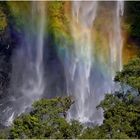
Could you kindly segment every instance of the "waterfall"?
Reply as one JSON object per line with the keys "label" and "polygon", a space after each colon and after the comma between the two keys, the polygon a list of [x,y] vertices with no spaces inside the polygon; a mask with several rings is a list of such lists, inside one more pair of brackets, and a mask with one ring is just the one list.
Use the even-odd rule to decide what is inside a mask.
{"label": "waterfall", "polygon": [[[123,45],[121,33],[121,26],[120,24],[121,20],[120,18],[123,14],[123,1],[117,1],[114,6],[112,11],[113,15],[111,18],[112,21],[110,27],[112,26],[112,30],[107,31],[113,33],[109,37],[108,43],[109,45],[108,50],[110,53],[109,59],[105,60],[106,59],[105,54],[103,54],[104,58],[101,57],[102,54],[97,54],[98,52],[94,53],[97,49],[96,43],[96,39],[94,38],[95,34],[94,28],[96,28],[94,25],[96,21],[96,17],[98,20],[98,10],[100,3],[96,1],[87,2],[83,1],[74,1],[72,7],[72,13],[73,19],[71,25],[71,29],[74,42],[73,55],[74,59],[71,59],[71,63],[69,65],[69,73],[67,74],[67,78],[69,82],[67,84],[67,90],[68,94],[73,96],[75,99],[75,105],[71,109],[69,113],[69,118],[75,118],[82,122],[102,123],[103,117],[102,110],[97,110],[96,107],[103,98],[105,93],[110,92],[114,86],[113,80],[116,71],[120,70],[122,66],[122,45]],[[109,36],[104,36],[105,39]],[[111,65],[109,64],[111,60]]]}
{"label": "waterfall", "polygon": [[[33,18],[36,17],[36,14],[38,11],[39,15],[37,16],[41,17],[37,20],[39,20],[39,22],[37,26],[36,32],[37,34],[35,46],[34,46],[36,50],[35,70],[36,76],[36,81],[34,80],[31,82],[33,83],[32,86],[33,87],[31,91],[30,90],[31,94],[31,98],[34,100],[42,95],[44,91],[44,87],[43,74],[43,51],[44,41],[43,43],[44,39],[45,25],[45,20],[46,16],[45,11],[45,4],[42,2],[34,2],[33,5],[33,11],[32,16]],[[35,99],[32,97],[35,96]]]}
{"label": "waterfall", "polygon": [[[52,97],[66,94],[72,96],[75,101],[68,113],[68,119],[76,119],[83,123],[87,123],[90,122],[96,124],[101,124],[103,120],[103,112],[100,108],[97,111],[96,107],[104,97],[106,93],[110,93],[115,87],[113,80],[116,72],[122,69],[122,54],[123,40],[121,28],[121,17],[123,16],[124,6],[124,2],[122,1],[111,2],[107,1],[103,2],[97,1],[72,1],[72,8],[70,23],[70,29],[69,33],[71,33],[72,39],[65,39],[65,34],[64,32],[62,39],[58,41],[58,44],[55,44],[55,34],[50,33],[54,37],[48,35],[47,41],[48,45],[44,48],[45,29],[46,21],[46,9],[45,2],[37,2],[31,2],[27,3],[32,5],[28,16],[29,21],[22,27],[22,37],[12,54],[12,71],[9,91],[10,95],[0,104],[0,109],[2,113],[0,115],[1,121],[7,125],[11,123],[15,117],[26,111],[30,111],[30,107],[33,102],[34,101],[42,97],[47,97],[48,93]],[[61,27],[61,23],[64,18],[57,18],[63,14],[54,14],[55,12],[51,15],[53,20]],[[54,31],[58,27],[52,27]],[[44,91],[46,91],[47,95],[44,96]],[[67,91],[67,93],[63,93],[60,91]],[[58,7],[53,6],[53,10]],[[52,21],[50,17],[48,21]],[[45,50],[47,50],[43,56]],[[59,57],[61,61],[60,63]],[[60,89],[64,88],[64,90]]]}
{"label": "waterfall", "polygon": [[[89,120],[88,116],[88,112],[90,115],[88,108],[88,104],[86,101],[90,95],[91,94],[89,82],[91,66],[92,62],[92,46],[91,29],[94,23],[94,21],[96,17],[97,5],[98,3],[94,1],[92,2],[73,2],[73,6],[75,7],[75,5],[79,5],[78,7],[74,8],[77,11],[74,13],[77,17],[77,22],[78,22],[82,23],[82,27],[79,29],[81,30],[79,35],[78,36],[78,37],[75,36],[77,31],[77,27],[73,26],[73,33],[75,48],[75,60],[74,64],[77,70],[77,74],[76,74],[76,71],[73,71],[72,78],[75,83],[74,91],[74,95],[75,93],[77,99],[78,99],[76,103],[77,116],[76,116],[80,121],[85,122]],[[75,74],[77,75],[76,77],[75,75]],[[74,79],[73,76],[74,76],[75,76]]]}
{"label": "waterfall", "polygon": [[8,125],[12,122],[13,118],[18,115],[25,111],[28,107],[30,107],[33,101],[39,99],[43,93],[44,91],[43,70],[43,49],[44,43],[45,23],[46,14],[45,11],[45,4],[42,2],[31,2],[31,8],[30,21],[26,21],[28,22],[28,27],[25,27],[25,35],[23,39],[22,38],[22,42],[17,48],[13,56],[13,65],[11,83],[11,87],[10,89],[12,90],[13,94],[10,98],[10,110],[5,109],[6,116],[10,116],[6,123],[4,124]]}
{"label": "waterfall", "polygon": [[[90,2],[78,1],[74,1],[73,4],[73,20],[72,31],[72,35],[74,39],[74,46],[75,58],[72,64],[71,68],[70,75],[72,82],[74,82],[72,89],[68,89],[71,90],[70,93],[70,94],[74,95],[76,99],[75,106],[74,118],[78,119],[82,122],[86,122],[89,121],[89,117],[91,117],[91,113],[89,112],[91,105],[90,107],[91,104],[87,102],[92,93],[91,89],[90,88],[90,77],[92,62],[92,51],[93,46],[92,41],[92,28],[94,25],[94,23],[96,16],[98,5],[98,3],[94,1]],[[80,26],[79,27],[79,22],[82,25]],[[71,118],[71,111],[69,115]]]}
{"label": "waterfall", "polygon": [[113,23],[113,33],[110,37],[110,48],[111,54],[110,52],[111,57],[110,58],[111,62],[112,74],[112,79],[114,78],[115,74],[115,72],[121,70],[122,68],[122,50],[123,42],[121,32],[121,26],[120,21],[121,23],[120,17],[123,16],[124,6],[124,2],[122,1],[117,1],[117,4],[112,23]]}

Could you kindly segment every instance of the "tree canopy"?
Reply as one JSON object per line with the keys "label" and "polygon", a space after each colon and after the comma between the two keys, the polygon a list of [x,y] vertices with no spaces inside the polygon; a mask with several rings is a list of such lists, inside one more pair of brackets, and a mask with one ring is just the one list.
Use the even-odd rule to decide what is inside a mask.
{"label": "tree canopy", "polygon": [[[76,120],[67,120],[67,113],[71,106],[74,102],[71,97],[58,97],[51,99],[41,99],[34,102],[32,106],[32,110],[28,113],[22,114],[14,120],[13,124],[7,129],[0,130],[1,133],[0,138],[21,138],[19,139],[26,138],[32,138],[67,139],[73,139],[77,138],[82,139],[92,139],[96,138],[100,139],[104,138],[105,139],[110,139],[136,138],[140,138],[140,94],[134,94],[133,91],[125,90],[117,90],[110,94],[106,94],[105,98],[100,103],[96,108],[102,108],[104,113],[104,119],[102,124],[91,127],[85,126]],[[140,59],[139,57],[132,60],[126,65],[124,67],[122,71],[117,73],[115,80],[116,82],[120,82],[120,84],[126,84],[135,88],[139,90],[140,89],[139,84],[139,77],[140,67],[139,65]]]}
{"label": "tree canopy", "polygon": [[73,102],[70,97],[66,97],[62,98],[58,97],[59,98],[49,99],[42,99],[38,101],[37,101],[33,104],[33,108],[31,112],[27,114],[24,114],[15,119],[12,126],[10,130],[9,138],[34,138],[42,138],[61,139],[67,139],[74,138],[78,135],[79,135],[82,129],[82,125],[77,121],[73,120],[69,122],[66,119],[66,115],[68,110],[72,104]]}
{"label": "tree canopy", "polygon": [[126,84],[138,90],[140,94],[140,57],[136,57],[138,58],[134,58],[129,62],[127,63],[129,64],[126,64],[121,72],[117,72],[115,79],[116,82],[120,82],[122,84]]}

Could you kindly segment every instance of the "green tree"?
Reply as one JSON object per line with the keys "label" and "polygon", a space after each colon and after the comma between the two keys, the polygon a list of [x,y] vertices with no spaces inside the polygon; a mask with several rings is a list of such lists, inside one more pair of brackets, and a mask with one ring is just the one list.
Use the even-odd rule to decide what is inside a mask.
{"label": "green tree", "polygon": [[[93,131],[87,131],[86,129],[86,134],[93,137],[94,138],[96,135],[96,138],[140,138],[140,124],[139,126],[140,118],[140,95],[136,95],[130,91],[128,90],[124,91],[124,87],[121,91],[118,91],[111,94],[107,94],[104,99],[97,108],[101,107],[103,109],[104,113],[104,120],[102,125],[97,127],[96,130],[94,127]],[[128,64],[124,66],[122,71],[117,73],[115,77],[115,82],[118,82],[125,87],[127,87],[123,85],[127,85],[135,89],[140,93],[140,56],[136,58],[132,59]]]}
{"label": "green tree", "polygon": [[36,101],[33,105],[33,110],[28,114],[24,114],[14,120],[12,127],[10,131],[10,135],[9,138],[51,138],[51,139],[55,138],[59,139],[76,138],[80,133],[82,129],[82,125],[77,121],[71,120],[73,121],[68,122],[66,119],[67,112],[73,102],[70,97],[66,97],[62,98],[58,97],[59,98],[49,99],[42,99],[38,101]]}
{"label": "green tree", "polygon": [[[140,138],[139,132],[139,124],[136,123],[140,121],[140,101],[136,103],[134,102],[137,97],[131,96],[133,94],[129,93],[124,96],[120,98],[121,97],[117,95],[119,94],[112,94],[106,95],[105,99],[100,103],[99,107],[102,107],[104,111],[104,119],[103,123],[100,127],[100,129],[104,131],[106,135],[106,138]],[[135,125],[137,124],[138,126]]]}
{"label": "green tree", "polygon": [[140,34],[140,23],[139,25],[140,17],[140,13],[139,15],[140,11],[140,2],[136,1],[126,1],[125,4],[125,12],[124,17],[125,21],[129,24],[130,28],[130,36],[136,38],[138,38],[139,40]]}
{"label": "green tree", "polygon": [[97,108],[101,107],[103,109],[104,113],[104,118],[103,123],[99,126],[92,127],[84,129],[83,133],[79,136],[79,138],[86,139],[92,139],[96,138],[101,139],[119,139],[136,138],[140,138],[140,101],[136,103],[135,100],[138,97],[132,96],[130,95],[133,95],[129,93],[125,95],[122,93],[116,92],[118,93],[111,94],[107,94],[104,99]]}
{"label": "green tree", "polygon": [[106,136],[105,138],[105,133],[106,132],[102,131],[102,128],[101,130],[99,126],[95,126],[93,127],[88,127],[85,129],[84,129],[83,133],[78,137],[81,139],[103,139],[104,138],[105,140]]}
{"label": "green tree", "polygon": [[127,64],[126,64],[121,72],[117,72],[117,74],[115,78],[116,83],[117,82],[120,82],[122,84],[126,84],[134,88],[135,89],[137,89],[140,95],[140,57],[138,57],[133,59]]}
{"label": "green tree", "polygon": [[[10,135],[9,138],[45,138],[68,139],[73,138],[88,139],[92,139],[96,138],[100,139],[104,138],[105,139],[115,139],[140,138],[140,95],[133,94],[132,92],[126,90],[125,93],[123,89],[120,91],[116,91],[111,94],[106,94],[105,99],[101,102],[97,108],[102,108],[104,112],[104,118],[103,123],[99,126],[88,127],[84,127],[77,121],[73,120],[69,122],[66,120],[67,112],[72,104],[73,104],[73,100],[69,97],[60,98],[60,97],[52,99],[42,99],[34,103],[32,111],[28,114],[22,115],[15,120],[10,131]],[[128,85],[140,91],[139,81],[140,75],[140,59],[139,57],[132,60],[126,65],[124,67],[122,71],[117,73],[116,78],[115,76],[115,81],[123,85]]]}
{"label": "green tree", "polygon": [[7,139],[9,137],[7,137],[9,133],[9,129],[7,128],[1,128],[0,131],[0,139]]}

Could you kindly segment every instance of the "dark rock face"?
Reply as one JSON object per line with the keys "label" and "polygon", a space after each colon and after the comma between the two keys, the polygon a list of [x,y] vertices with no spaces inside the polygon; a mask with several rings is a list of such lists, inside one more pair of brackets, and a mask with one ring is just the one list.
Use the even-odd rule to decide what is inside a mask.
{"label": "dark rock face", "polygon": [[[12,114],[14,111],[14,116],[17,115],[16,111],[19,112],[20,108],[20,101],[22,102],[21,100],[17,101],[15,100],[20,97],[20,94],[16,93],[15,93],[10,89],[10,85],[12,73],[12,57],[17,49],[21,46],[18,45],[23,41],[24,32],[17,30],[16,25],[14,22],[14,19],[10,16],[8,11],[8,7],[6,7],[6,3],[4,3],[5,10],[4,8],[2,12],[5,12],[5,16],[7,16],[7,26],[4,31],[0,31],[0,112],[4,112],[0,114],[0,124],[6,124],[5,123],[5,122]],[[44,70],[44,78],[45,90],[43,96],[44,97],[51,98],[57,96],[61,96],[66,93],[65,84],[64,68],[62,63],[60,60],[59,56],[57,55],[57,51],[55,42],[55,38],[50,34],[49,34],[44,41],[44,52],[43,56]],[[0,126],[2,129],[3,125],[2,125]],[[23,65],[25,64],[20,64]]]}
{"label": "dark rock face", "polygon": [[4,9],[2,8],[3,4],[1,4],[0,7],[1,11],[0,9],[0,15],[3,15],[0,19],[3,18],[4,18],[6,23],[5,24],[3,28],[1,27],[2,30],[0,30],[0,98],[5,97],[7,93],[7,89],[9,84],[10,73],[11,69],[10,59],[12,50],[11,43],[10,31],[10,27],[8,22],[8,18],[5,13]]}
{"label": "dark rock face", "polygon": [[[5,16],[6,17],[2,17],[6,19],[6,25],[4,28],[0,28],[4,30],[0,30],[0,112],[2,112],[0,115],[0,128],[4,128],[5,126],[3,125],[6,119],[6,115],[9,116],[7,115],[9,114],[5,114],[5,109],[12,104],[9,100],[9,99],[11,95],[10,89],[9,89],[11,77],[12,68],[11,59],[13,51],[15,50],[18,43],[22,38],[21,39],[21,35],[18,31],[17,33],[13,20],[14,21],[10,15],[9,9],[8,8],[6,2],[0,2],[0,15],[1,15]],[[1,19],[1,17],[1,16],[0,17],[0,21]]]}

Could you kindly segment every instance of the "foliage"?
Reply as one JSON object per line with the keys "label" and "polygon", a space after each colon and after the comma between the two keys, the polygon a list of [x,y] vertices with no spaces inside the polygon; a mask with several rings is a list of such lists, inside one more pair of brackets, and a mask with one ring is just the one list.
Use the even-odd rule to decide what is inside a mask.
{"label": "foliage", "polygon": [[94,126],[96,127],[89,127],[85,128],[83,132],[79,137],[79,139],[98,139],[96,138],[100,139],[105,138],[104,133],[101,132],[99,126]]}
{"label": "foliage", "polygon": [[67,122],[65,118],[65,114],[66,112],[69,108],[72,102],[71,101],[69,97],[62,98],[48,99],[43,99],[34,103],[33,106],[34,107],[30,114],[26,114],[21,116],[16,119],[15,120],[10,131],[10,135],[9,138],[40,138],[63,139],[69,139],[73,138],[86,139],[92,139],[96,138],[100,139],[105,138],[103,139],[130,138],[140,138],[140,100],[135,101],[138,97],[133,96],[131,93],[124,94],[119,92],[115,92],[114,94],[107,94],[104,99],[97,108],[102,107],[104,111],[104,120],[102,125],[98,126],[88,127],[83,129],[83,127],[78,121],[72,120],[71,122]]}
{"label": "foliage", "polygon": [[6,29],[7,25],[7,18],[4,12],[3,11],[1,4],[0,7],[0,32],[4,31]]}
{"label": "foliage", "polygon": [[[132,94],[129,94],[131,93],[125,95],[122,93],[118,93],[120,92],[113,94],[107,94],[105,98],[100,104],[98,107],[102,107],[104,111],[104,120],[102,125],[91,128],[86,128],[80,137],[80,138],[85,139],[92,139],[96,138],[101,139],[101,138],[108,139],[118,139],[136,138],[140,138],[140,124],[137,123],[140,121],[140,101],[136,103],[134,103],[135,99],[134,96],[132,99]],[[122,96],[119,95],[121,94]]]}
{"label": "foliage", "polygon": [[[93,139],[94,138],[115,139],[140,138],[140,96],[139,94],[137,95],[132,92],[128,90],[121,89],[121,91],[118,90],[111,94],[107,94],[104,99],[97,108],[101,107],[103,109],[104,113],[104,120],[102,125],[91,128],[89,128],[85,129],[80,137],[81,138]],[[140,93],[140,58],[138,57],[132,60],[126,65],[124,67],[122,71],[117,73],[115,80],[116,82],[120,82],[120,84],[127,85],[139,90]]]}
{"label": "foliage", "polygon": [[140,102],[137,103],[139,104],[134,104],[134,97],[133,99],[130,93],[123,96],[121,98],[116,95],[110,94],[111,95],[106,95],[105,99],[101,102],[100,107],[102,107],[104,111],[104,117],[105,117],[102,127],[101,125],[101,129],[105,130],[107,139],[108,138],[139,138],[140,136],[138,133],[140,131],[136,127],[137,122],[140,120]]}
{"label": "foliage", "polygon": [[125,2],[125,16],[126,22],[130,24],[130,35],[134,37],[138,37],[139,39],[140,35],[140,23],[139,25],[140,19],[140,13],[139,15],[140,11],[140,2],[136,1],[129,1]]}
{"label": "foliage", "polygon": [[[99,126],[89,127],[83,129],[82,124],[75,120],[68,122],[66,118],[68,110],[73,103],[72,99],[70,97],[66,97],[62,98],[58,97],[53,99],[42,99],[34,103],[31,112],[26,114],[23,114],[15,119],[12,126],[9,128],[10,132],[6,129],[0,130],[0,138],[32,138],[71,139],[75,138],[86,139],[92,139],[96,138],[101,139],[118,138],[140,138],[140,95],[133,95],[133,93],[127,91],[126,94],[123,90],[111,94],[107,94],[104,99],[97,108],[102,107],[104,114],[104,119],[103,123]],[[9,20],[11,22],[12,32],[14,27],[21,29],[28,23],[24,23],[30,20],[27,13],[30,11],[30,6],[28,2],[7,2],[7,6],[4,11],[5,4],[3,3],[0,4],[0,34],[7,28]],[[58,40],[62,37],[69,37],[68,17],[64,13],[64,2],[59,2],[56,1],[52,2],[47,3],[48,16],[47,25],[49,29],[49,32],[53,32],[56,39]],[[128,85],[136,89],[140,92],[140,57],[131,60],[127,65],[125,65],[122,71],[117,73],[115,78],[115,82],[119,82],[124,85]],[[134,37],[140,37],[140,23],[139,25],[140,17],[139,15],[140,11],[140,3],[135,1],[136,2],[126,2],[126,19],[128,23],[125,25],[128,30],[130,30],[130,35]],[[8,74],[3,73],[9,71],[6,69],[10,69],[6,61],[6,59],[2,54],[0,63],[2,67],[0,70],[0,87],[7,87],[8,80]],[[0,42],[0,47],[5,49],[6,51],[9,43],[3,36]],[[7,13],[4,12],[7,11]]]}
{"label": "foliage", "polygon": [[140,94],[140,57],[138,57],[133,59],[127,64],[126,64],[121,72],[117,72],[115,79],[116,82],[119,82],[123,84],[126,84],[138,90]]}
{"label": "foliage", "polygon": [[9,129],[4,128],[2,129],[1,127],[0,132],[0,139],[7,139],[7,137],[9,133]]}
{"label": "foliage", "polygon": [[58,97],[59,98],[49,99],[42,99],[38,101],[36,101],[33,105],[33,110],[28,114],[22,115],[16,119],[15,120],[10,131],[10,135],[9,138],[49,138],[53,139],[54,138],[61,139],[74,138],[78,135],[79,135],[82,129],[82,125],[79,122],[75,121],[67,122],[65,118],[68,110],[73,102],[70,97],[66,97],[62,98]]}
{"label": "foliage", "polygon": [[61,43],[61,40],[65,41],[64,40],[64,38],[66,38],[70,40],[71,39],[70,35],[69,24],[69,19],[67,15],[65,13],[65,3],[67,2],[61,1],[52,1],[48,3],[48,29],[50,33],[54,33],[52,34],[54,35],[56,40],[54,41],[58,42],[55,44],[60,43]]}
{"label": "foliage", "polygon": [[13,28],[17,28],[15,29],[19,31],[17,32],[21,32],[22,28],[26,26],[27,25],[27,21],[31,21],[30,20],[31,17],[29,17],[30,11],[30,2],[20,1],[16,2],[18,1],[8,1],[10,2],[6,2],[6,7],[7,5],[6,10],[8,11],[7,15],[10,16],[7,18],[9,18]]}
{"label": "foliage", "polygon": [[[105,98],[96,108],[102,108],[104,112],[104,119],[102,124],[98,126],[88,127],[84,127],[77,121],[73,120],[69,122],[66,120],[67,112],[72,104],[73,102],[70,97],[66,97],[62,98],[58,97],[53,99],[41,99],[40,101],[36,101],[33,105],[32,111],[28,114],[22,115],[15,120],[10,131],[10,135],[9,138],[49,138],[54,139],[52,138],[62,139],[73,138],[88,139],[92,139],[96,138],[100,139],[104,138],[105,139],[114,139],[140,138],[140,94],[136,95],[129,91],[120,90],[122,91],[116,91],[111,94],[106,94]],[[118,72],[114,80],[123,84],[127,84],[135,88],[139,89],[135,81],[139,82],[137,78],[139,78],[140,65],[140,59],[139,57],[130,61],[124,68],[121,72]],[[134,77],[134,82],[133,80],[130,82],[131,77]]]}

